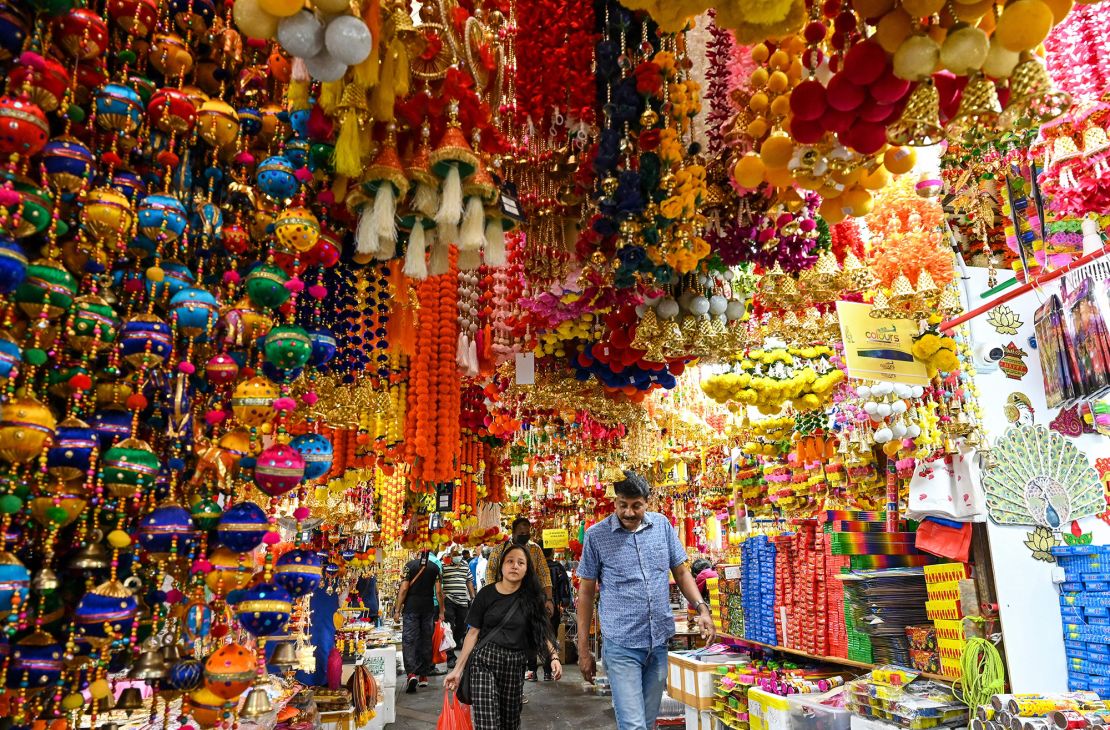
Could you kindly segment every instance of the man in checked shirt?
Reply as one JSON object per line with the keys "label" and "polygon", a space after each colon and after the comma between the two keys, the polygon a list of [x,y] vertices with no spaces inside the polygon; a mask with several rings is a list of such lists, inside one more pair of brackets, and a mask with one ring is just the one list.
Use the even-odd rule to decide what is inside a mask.
{"label": "man in checked shirt", "polygon": [[667,645],[676,628],[669,600],[669,575],[673,575],[678,586],[696,613],[701,634],[709,643],[717,636],[709,607],[703,600],[688,565],[686,552],[669,520],[662,514],[646,510],[651,488],[643,477],[631,471],[624,471],[625,479],[615,483],[615,512],[586,531],[582,557],[576,572],[580,579],[578,607],[578,641],[579,665],[587,682],[594,678],[596,666],[590,643],[594,601],[601,584],[600,627],[603,640],[602,658],[606,666],[619,730],[653,730],[667,674]]}

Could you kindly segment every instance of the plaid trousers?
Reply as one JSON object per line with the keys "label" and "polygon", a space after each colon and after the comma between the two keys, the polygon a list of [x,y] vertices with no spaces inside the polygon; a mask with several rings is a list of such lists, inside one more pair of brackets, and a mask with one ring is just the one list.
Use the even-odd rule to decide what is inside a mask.
{"label": "plaid trousers", "polygon": [[468,660],[473,663],[471,673],[473,730],[518,730],[520,726],[525,658],[525,651],[506,649],[490,642]]}

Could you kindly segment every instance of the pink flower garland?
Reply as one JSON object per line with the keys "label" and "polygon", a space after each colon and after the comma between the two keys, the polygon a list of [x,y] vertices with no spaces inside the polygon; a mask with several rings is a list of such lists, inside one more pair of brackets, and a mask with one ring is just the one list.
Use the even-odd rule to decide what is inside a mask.
{"label": "pink flower garland", "polygon": [[1110,86],[1110,8],[1104,3],[1090,5],[1077,4],[1060,24],[1054,28],[1045,43],[1047,52],[1046,63],[1048,71],[1058,87],[1069,93],[1076,99],[1096,99]]}

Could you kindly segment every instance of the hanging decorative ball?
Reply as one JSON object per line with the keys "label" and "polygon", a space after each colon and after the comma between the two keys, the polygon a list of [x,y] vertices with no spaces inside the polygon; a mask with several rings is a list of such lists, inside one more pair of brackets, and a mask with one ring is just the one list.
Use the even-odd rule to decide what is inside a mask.
{"label": "hanging decorative ball", "polygon": [[11,648],[6,684],[9,689],[19,689],[26,680],[26,687],[33,689],[55,684],[60,677],[63,666],[64,649],[51,635],[42,630],[38,630],[15,643]]}
{"label": "hanging decorative ball", "polygon": [[196,542],[196,532],[189,511],[177,504],[169,503],[156,506],[139,521],[138,540],[141,547],[156,556],[166,555],[175,552],[178,556],[188,554]]}
{"label": "hanging decorative ball", "polygon": [[15,369],[22,361],[22,351],[18,344],[14,341],[5,332],[0,332],[0,381],[4,381],[11,377]]}
{"label": "hanging decorative ball", "polygon": [[28,261],[23,250],[17,242],[9,236],[0,232],[0,294],[11,294],[22,284],[26,277],[28,269]]}
{"label": "hanging decorative ball", "polygon": [[[241,458],[255,452],[252,451],[250,432],[245,429],[235,429],[223,434],[218,443],[219,448],[229,457],[227,464],[231,471],[238,470]],[[268,385],[268,381],[262,381]]]}
{"label": "hanging decorative ball", "polygon": [[72,305],[77,289],[77,281],[60,263],[50,260],[39,259],[28,266],[25,280],[15,291],[13,298],[19,305],[21,310],[32,318],[36,318],[43,312],[49,320],[57,319]]}
{"label": "hanging decorative ball", "polygon": [[94,109],[98,126],[106,131],[127,134],[134,132],[142,122],[144,105],[141,96],[131,87],[117,83],[108,83],[98,89],[94,103]]}
{"label": "hanging decorative ball", "polygon": [[218,502],[214,499],[210,497],[204,497],[195,501],[190,510],[191,517],[199,530],[207,531],[215,528],[223,511]]}
{"label": "hanging decorative ball", "polygon": [[174,33],[158,33],[153,36],[149,47],[148,56],[152,66],[163,76],[168,79],[175,78],[182,78],[192,70],[194,65],[194,58],[189,46],[182,37]]}
{"label": "hanging decorative ball", "polygon": [[47,439],[53,436],[56,423],[55,418],[49,408],[34,398],[27,396],[11,398],[0,410],[0,457],[10,464],[21,464],[33,460],[40,454]]}
{"label": "hanging decorative ball", "polygon": [[13,183],[13,187],[19,196],[18,219],[9,218],[10,232],[17,238],[24,238],[44,232],[52,219],[52,195],[47,189],[39,187],[28,179],[23,177],[16,177]]}
{"label": "hanging decorative ball", "polygon": [[210,358],[205,367],[205,376],[208,382],[217,385],[225,385],[234,381],[238,376],[239,370],[239,366],[231,356],[225,353],[218,353]]}
{"label": "hanging decorative ball", "polygon": [[[178,261],[170,260],[164,260],[160,266],[163,277],[161,281],[155,281],[147,277],[144,282],[148,295],[156,301],[170,300],[180,292],[193,286],[196,282],[193,272],[184,264]],[[139,241],[142,237],[136,236],[134,240]]]}
{"label": "hanging decorative ball", "polygon": [[266,337],[263,348],[266,360],[277,368],[288,369],[300,368],[308,363],[313,351],[313,344],[304,329],[294,326],[282,325],[273,328]]}
{"label": "hanging decorative ball", "polygon": [[330,330],[320,328],[309,330],[308,334],[312,344],[312,354],[310,359],[310,363],[317,367],[327,364],[334,356],[337,350],[337,340]]}
{"label": "hanging decorative ball", "polygon": [[26,98],[6,96],[0,98],[0,153],[7,157],[12,155],[31,156],[37,155],[45,146],[50,135],[49,124],[43,111],[38,105]]}
{"label": "hanging decorative ball", "polygon": [[227,147],[234,143],[238,136],[240,127],[238,114],[235,109],[225,102],[218,99],[209,99],[200,106],[197,117],[197,125],[199,136],[215,148]]}
{"label": "hanging decorative ball", "polygon": [[188,657],[180,660],[170,668],[168,679],[170,686],[179,691],[189,692],[199,687],[203,677],[203,667],[197,659]]}
{"label": "hanging decorative ball", "polygon": [[285,553],[276,561],[274,571],[274,581],[283,587],[295,598],[312,593],[321,582],[323,573],[322,560],[316,552],[311,550],[296,548]]}
{"label": "hanging decorative ball", "polygon": [[70,480],[84,477],[92,464],[93,455],[98,446],[97,433],[88,423],[71,416],[58,424],[51,448],[47,451],[46,460],[47,471],[63,480]]}
{"label": "hanging decorative ball", "polygon": [[316,244],[312,249],[305,253],[303,257],[304,262],[310,266],[320,266],[326,268],[331,268],[339,261],[342,249],[342,244],[340,239],[334,231],[322,229]]}
{"label": "hanging decorative ball", "polygon": [[277,585],[264,583],[244,590],[244,596],[235,607],[238,620],[245,630],[255,636],[269,636],[283,631],[288,623],[292,608],[292,597],[286,589]]}
{"label": "hanging decorative ball", "polygon": [[260,545],[265,534],[269,529],[268,519],[264,510],[255,503],[247,501],[238,503],[226,509],[220,518],[217,528],[217,538],[220,544],[237,553],[249,552]]}
{"label": "hanging decorative ball", "polygon": [[209,556],[208,561],[213,569],[204,576],[206,586],[216,595],[224,599],[232,591],[241,588],[249,583],[252,576],[252,571],[250,566],[242,556],[226,547],[219,547]]}
{"label": "hanging decorative ball", "polygon": [[229,703],[222,697],[211,691],[208,687],[204,686],[190,693],[187,700],[184,704],[187,712],[197,724],[204,728],[212,728],[220,721]]}
{"label": "hanging decorative ball", "polygon": [[18,609],[28,597],[31,583],[31,573],[16,556],[6,551],[0,551],[0,619],[7,619],[13,609]]}
{"label": "hanging decorative ball", "polygon": [[120,325],[113,308],[104,298],[97,295],[84,295],[75,301],[71,323],[71,333],[68,338],[69,345],[76,351],[83,354],[93,354],[111,345],[115,340]]}
{"label": "hanging decorative ball", "polygon": [[141,233],[153,241],[174,242],[186,231],[188,219],[187,213],[183,205],[175,196],[166,194],[152,194],[142,199],[137,208],[138,226]]}
{"label": "hanging decorative ball", "polygon": [[288,278],[281,268],[272,264],[261,264],[249,272],[246,278],[246,290],[251,302],[257,306],[266,309],[273,309],[279,307],[286,302],[291,294],[285,286]]}
{"label": "hanging decorative ball", "polygon": [[219,309],[219,304],[214,295],[202,289],[188,288],[175,293],[170,300],[170,307],[175,321],[180,331],[188,337],[200,337],[207,336],[215,326],[218,319]]}
{"label": "hanging decorative ball", "polygon": [[[130,436],[132,416],[128,411],[118,408],[102,408],[93,414],[92,424],[96,431],[100,442],[100,448],[105,451],[113,444]],[[122,402],[120,401],[108,401],[112,402]]]}
{"label": "hanging decorative ball", "polygon": [[133,317],[123,324],[119,338],[119,350],[124,360],[137,369],[148,369],[163,365],[173,353],[173,334],[169,325],[154,314],[140,314]]}
{"label": "hanging decorative ball", "polygon": [[159,13],[158,0],[109,0],[106,9],[113,21],[117,24],[127,33],[137,37],[145,37],[153,30],[157,23]]}
{"label": "hanging decorative ball", "polygon": [[299,452],[290,445],[277,443],[265,449],[258,455],[254,471],[254,480],[257,487],[264,493],[272,497],[279,497],[293,489],[302,481],[305,471],[305,461]]}
{"label": "hanging decorative ball", "polygon": [[84,8],[74,8],[56,21],[55,33],[61,47],[70,55],[79,60],[88,60],[98,57],[106,49],[109,38],[107,23],[95,10]]}
{"label": "hanging decorative ball", "polygon": [[83,189],[90,179],[95,166],[95,157],[88,147],[74,137],[64,136],[47,141],[39,159],[48,180],[52,186],[64,192],[75,193]]}
{"label": "hanging decorative ball", "polygon": [[87,503],[83,489],[79,487],[73,488],[67,487],[64,482],[56,482],[48,487],[49,495],[34,497],[30,503],[32,517],[42,526],[49,529],[60,529],[72,524],[84,509]]}
{"label": "hanging decorative ball", "polygon": [[246,426],[257,427],[269,422],[273,418],[274,412],[273,403],[279,394],[276,386],[265,378],[257,376],[239,384],[235,389],[231,400],[232,410],[235,417],[239,422]]}
{"label": "hanging decorative ball", "polygon": [[239,644],[233,642],[222,646],[210,655],[205,662],[204,668],[205,688],[217,696],[226,700],[232,700],[238,697],[250,686],[256,675],[256,659],[254,653]]}
{"label": "hanging decorative ball", "polygon": [[131,228],[135,219],[131,201],[125,194],[114,188],[102,187],[88,192],[81,213],[82,228],[95,240],[105,245],[114,245],[121,239],[130,237]]}
{"label": "hanging decorative ball", "polygon": [[186,607],[184,619],[184,628],[187,636],[200,638],[207,637],[210,633],[212,625],[213,611],[209,604],[198,601],[194,601]]}
{"label": "hanging decorative ball", "polygon": [[144,492],[153,486],[161,466],[159,458],[145,441],[134,438],[127,438],[104,452],[101,459],[101,472],[104,485],[114,497],[129,498],[140,492]]}
{"label": "hanging decorative ball", "polygon": [[66,93],[70,84],[70,77],[67,67],[51,56],[43,56],[33,52],[21,53],[21,60],[8,73],[8,88],[21,90],[32,102],[40,107],[43,112],[51,113],[57,110]]}
{"label": "hanging decorative ball", "polygon": [[294,207],[282,210],[275,219],[274,226],[274,233],[279,243],[300,252],[306,252],[315,246],[320,234],[320,223],[313,213],[304,207]]}
{"label": "hanging decorative ball", "polygon": [[297,436],[289,444],[299,452],[305,463],[304,479],[310,481],[322,477],[330,471],[333,461],[334,451],[331,442],[324,436],[320,434],[309,433]]}
{"label": "hanging decorative ball", "polygon": [[118,580],[109,580],[84,594],[79,601],[74,612],[74,621],[79,635],[93,643],[113,640],[128,635],[137,610],[137,600],[130,590]]}
{"label": "hanging decorative ball", "polygon": [[291,199],[299,189],[299,183],[296,177],[294,167],[287,157],[283,155],[276,155],[268,158],[258,165],[256,172],[256,182],[260,191],[271,198],[281,201]]}

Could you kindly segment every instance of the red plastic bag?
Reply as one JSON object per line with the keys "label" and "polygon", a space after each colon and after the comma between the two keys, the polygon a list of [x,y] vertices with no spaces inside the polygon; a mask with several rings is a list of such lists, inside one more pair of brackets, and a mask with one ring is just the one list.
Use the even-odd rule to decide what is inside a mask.
{"label": "red plastic bag", "polygon": [[470,708],[460,703],[453,692],[447,691],[444,695],[443,707],[437,723],[437,730],[473,730]]}
{"label": "red plastic bag", "polygon": [[432,660],[433,664],[439,664],[447,662],[447,655],[440,647],[443,642],[444,636],[444,629],[441,621],[436,620],[432,639],[433,655]]}

